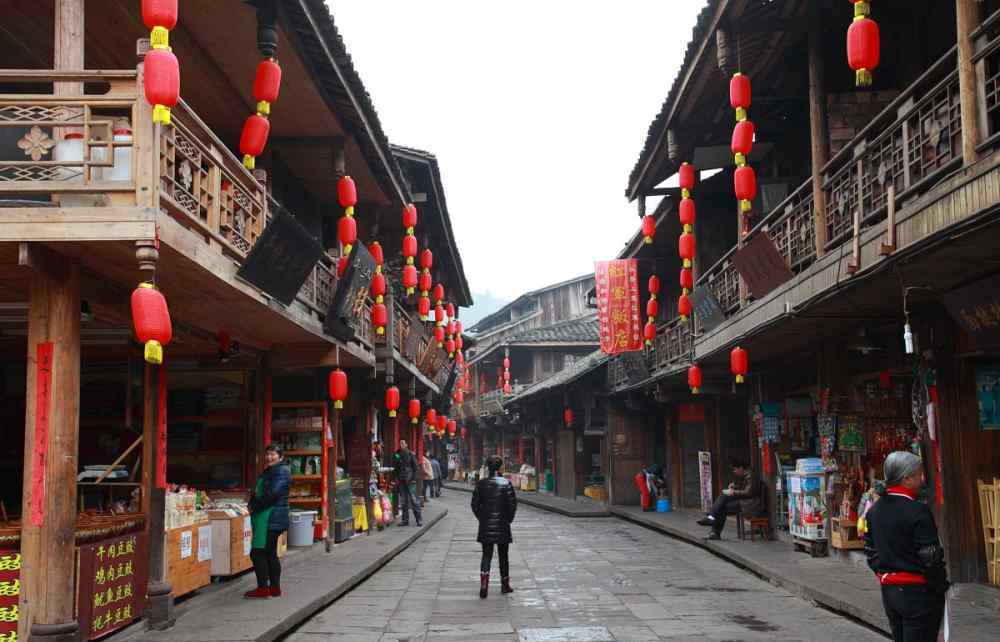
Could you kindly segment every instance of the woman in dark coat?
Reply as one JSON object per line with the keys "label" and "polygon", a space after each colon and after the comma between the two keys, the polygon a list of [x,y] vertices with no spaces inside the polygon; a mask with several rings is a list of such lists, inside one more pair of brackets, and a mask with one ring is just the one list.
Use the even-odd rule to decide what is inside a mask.
{"label": "woman in dark coat", "polygon": [[482,544],[481,578],[480,597],[485,599],[487,595],[494,545],[499,551],[499,561],[502,583],[502,594],[513,592],[509,579],[509,545],[512,541],[511,524],[516,514],[517,502],[514,489],[511,482],[498,474],[503,462],[499,457],[493,456],[487,459],[488,476],[478,482],[474,490],[471,504],[472,510],[479,522],[477,541]]}
{"label": "woman in dark coat", "polygon": [[281,597],[280,578],[281,568],[277,553],[277,543],[280,535],[289,528],[289,506],[288,499],[291,477],[289,465],[282,457],[283,453],[279,446],[272,444],[265,448],[265,469],[258,478],[249,503],[253,535],[250,555],[259,587],[244,594],[248,598]]}

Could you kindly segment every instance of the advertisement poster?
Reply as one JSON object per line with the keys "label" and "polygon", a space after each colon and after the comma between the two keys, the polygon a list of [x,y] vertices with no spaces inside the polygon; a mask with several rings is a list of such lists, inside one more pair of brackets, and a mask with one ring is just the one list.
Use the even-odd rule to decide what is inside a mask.
{"label": "advertisement poster", "polygon": [[712,482],[711,452],[699,451],[698,455],[702,510],[706,513],[710,511],[713,503]]}
{"label": "advertisement poster", "polygon": [[1000,430],[1000,366],[994,365],[977,365],[975,373],[976,390],[979,413],[980,430]]}
{"label": "advertisement poster", "polygon": [[128,625],[140,616],[144,607],[147,584],[148,551],[144,534],[136,533],[93,544],[81,546],[79,550],[79,585],[77,609],[82,639],[95,639]]}
{"label": "advertisement poster", "polygon": [[197,558],[199,562],[203,562],[212,559],[212,530],[210,525],[199,527],[198,533],[199,535],[198,542],[198,547]]}

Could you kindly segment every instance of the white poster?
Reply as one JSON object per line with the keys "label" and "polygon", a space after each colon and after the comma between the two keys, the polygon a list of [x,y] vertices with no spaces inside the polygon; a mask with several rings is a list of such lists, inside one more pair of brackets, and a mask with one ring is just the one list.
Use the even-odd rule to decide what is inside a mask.
{"label": "white poster", "polygon": [[711,452],[700,451],[698,452],[702,510],[706,513],[710,511],[713,503],[712,490],[712,481]]}
{"label": "white poster", "polygon": [[180,538],[180,559],[186,559],[192,555],[192,547],[193,531],[182,531]]}
{"label": "white poster", "polygon": [[212,559],[212,553],[211,549],[212,545],[212,530],[210,525],[198,527],[198,549],[197,558],[199,562],[203,562]]}
{"label": "white poster", "polygon": [[243,523],[243,550],[245,556],[249,556],[252,545],[252,525],[250,516],[245,516]]}

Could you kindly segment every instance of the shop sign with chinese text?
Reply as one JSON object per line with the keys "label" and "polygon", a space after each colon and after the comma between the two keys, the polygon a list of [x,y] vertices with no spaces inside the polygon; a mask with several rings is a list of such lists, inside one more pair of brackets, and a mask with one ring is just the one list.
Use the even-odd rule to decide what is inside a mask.
{"label": "shop sign with chinese text", "polygon": [[140,617],[144,607],[148,576],[148,550],[145,533],[136,533],[92,544],[81,546],[79,550],[79,567],[78,614],[81,638],[89,640],[104,636],[111,632],[124,627]]}
{"label": "shop sign with chinese text", "polygon": [[0,555],[0,641],[16,641],[19,615],[20,575],[22,560],[20,552],[16,550],[1,550]]}
{"label": "shop sign with chinese text", "polygon": [[611,354],[641,350],[643,343],[637,263],[633,258],[625,260],[601,261],[595,263],[595,275],[601,348],[604,353]]}

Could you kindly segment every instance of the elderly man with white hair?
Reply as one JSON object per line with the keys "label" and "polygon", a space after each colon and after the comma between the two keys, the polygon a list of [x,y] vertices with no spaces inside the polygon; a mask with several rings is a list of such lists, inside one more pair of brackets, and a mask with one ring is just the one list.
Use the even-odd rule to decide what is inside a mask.
{"label": "elderly man with white hair", "polygon": [[865,550],[870,568],[876,573],[882,588],[883,604],[896,642],[933,642],[937,640],[944,613],[945,595],[949,586],[942,548],[933,516],[927,505],[915,499],[925,480],[920,458],[910,452],[898,451],[887,456],[884,465],[886,493],[868,512],[869,529],[865,536]]}

